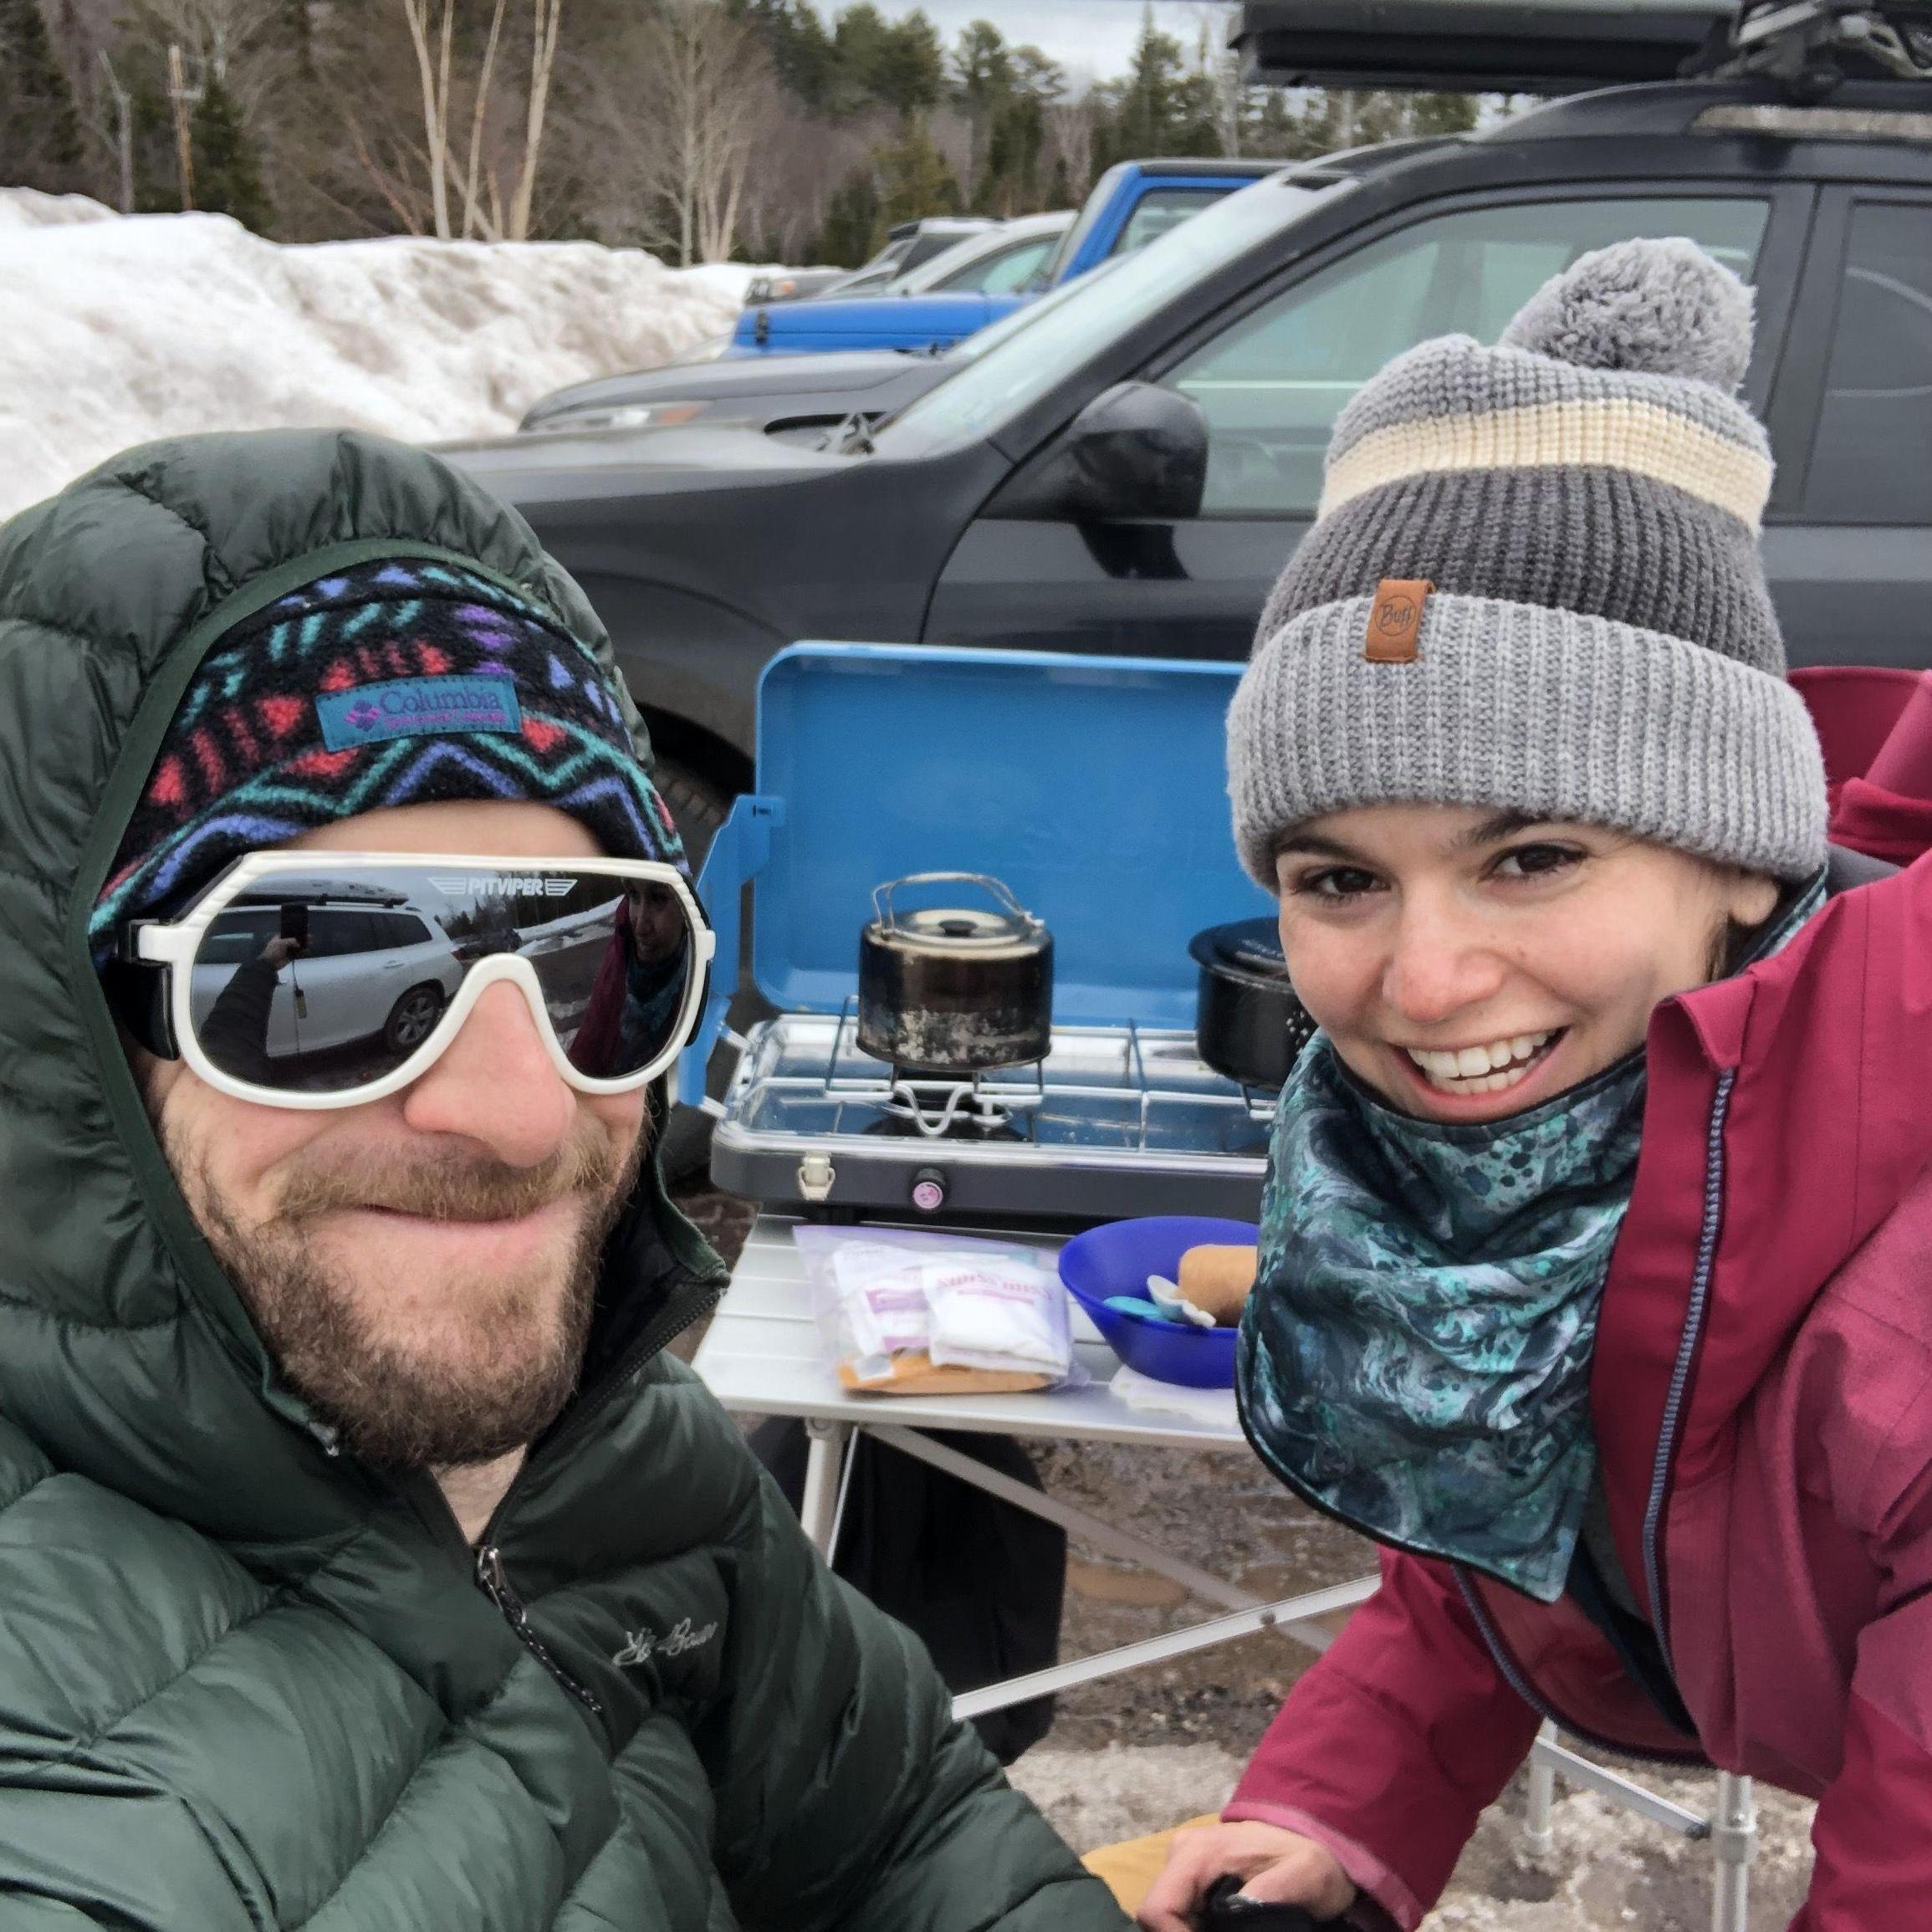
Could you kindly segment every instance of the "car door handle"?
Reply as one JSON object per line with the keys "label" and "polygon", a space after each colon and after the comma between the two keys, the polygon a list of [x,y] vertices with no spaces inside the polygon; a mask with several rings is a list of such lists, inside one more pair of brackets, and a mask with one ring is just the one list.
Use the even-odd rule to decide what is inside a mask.
{"label": "car door handle", "polygon": [[393,959],[385,963],[382,969],[386,972],[401,970],[405,963],[398,959]]}

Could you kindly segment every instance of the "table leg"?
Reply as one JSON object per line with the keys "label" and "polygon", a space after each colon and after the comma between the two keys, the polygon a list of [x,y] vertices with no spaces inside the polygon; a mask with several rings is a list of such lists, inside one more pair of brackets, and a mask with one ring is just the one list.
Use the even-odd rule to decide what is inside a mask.
{"label": "table leg", "polygon": [[[1547,1858],[1553,1850],[1552,1810],[1555,1784],[1555,1767],[1550,1758],[1533,1749],[1529,1766],[1525,1837],[1527,1850],[1533,1858]],[[1546,1721],[1539,1733],[1538,1742],[1554,1741],[1556,1735],[1555,1724]]]}
{"label": "table leg", "polygon": [[1718,1781],[1718,1802],[1710,1826],[1715,1861],[1712,1932],[1747,1932],[1750,1867],[1756,1850],[1756,1829],[1751,1779],[1720,1771]]}
{"label": "table leg", "polygon": [[800,1513],[802,1525],[809,1539],[828,1561],[831,1556],[842,1479],[851,1426],[819,1419],[807,1420],[808,1454]]}

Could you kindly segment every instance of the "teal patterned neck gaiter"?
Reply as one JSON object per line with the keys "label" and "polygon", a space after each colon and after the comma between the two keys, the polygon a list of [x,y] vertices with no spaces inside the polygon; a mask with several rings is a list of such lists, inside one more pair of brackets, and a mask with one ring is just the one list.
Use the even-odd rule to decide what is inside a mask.
{"label": "teal patterned neck gaiter", "polygon": [[[1389,1107],[1351,1076],[1321,1034],[1301,1053],[1280,1096],[1264,1199],[1257,1284],[1243,1314],[1236,1384],[1245,1428],[1264,1461],[1291,1490],[1381,1541],[1469,1565],[1546,1602],[1562,1595],[1595,1467],[1587,1383],[1599,1300],[1633,1185],[1641,1135],[1647,1061],[1642,1050],[1533,1110],[1490,1123],[1451,1125],[1419,1120]],[[1740,967],[1776,952],[1823,902],[1822,874],[1790,899]]]}
{"label": "teal patterned neck gaiter", "polygon": [[1631,1189],[1641,1132],[1645,1066],[1641,1052],[1530,1112],[1492,1123],[1444,1125],[1404,1116],[1368,1096],[1319,1035],[1301,1055],[1283,1091],[1271,1151],[1257,1283],[1243,1318],[1237,1377],[1245,1427],[1264,1459],[1291,1490],[1382,1541],[1473,1565],[1546,1602],[1561,1597],[1587,1495],[1595,1454],[1587,1416],[1588,1374],[1600,1291]]}

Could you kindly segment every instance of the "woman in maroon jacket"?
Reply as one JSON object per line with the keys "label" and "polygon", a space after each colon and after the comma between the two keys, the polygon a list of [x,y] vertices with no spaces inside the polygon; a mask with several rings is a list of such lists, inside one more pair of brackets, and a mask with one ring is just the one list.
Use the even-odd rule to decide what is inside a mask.
{"label": "woman in maroon jacket", "polygon": [[[1337,425],[1320,519],[1275,590],[1229,724],[1236,835],[1250,871],[1278,897],[1291,975],[1321,1029],[1284,1090],[1238,1378],[1245,1429],[1285,1485],[1383,1544],[1382,1587],[1293,1692],[1216,1827],[1183,1835],[1141,1915],[1153,1932],[1183,1932],[1215,1877],[1362,1925],[1414,1927],[1546,1715],[1578,1737],[1657,1758],[1751,1773],[1818,1799],[1816,1876],[1802,1932],[1878,1932],[1932,1920],[1932,865],[1904,871],[1828,846],[1827,776],[1810,716],[1790,682],[1756,544],[1771,468],[1762,430],[1731,395],[1749,358],[1749,292],[1688,243],[1634,243],[1586,258],[1534,298],[1492,350],[1461,337],[1423,345],[1366,386]],[[1932,760],[1929,697],[1838,812],[1899,859],[1929,825],[1906,766]]]}

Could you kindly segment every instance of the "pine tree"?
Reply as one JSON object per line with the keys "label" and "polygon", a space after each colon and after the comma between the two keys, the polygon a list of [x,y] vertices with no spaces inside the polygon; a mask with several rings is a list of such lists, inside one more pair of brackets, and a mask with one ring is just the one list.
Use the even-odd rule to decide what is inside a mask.
{"label": "pine tree", "polygon": [[824,222],[815,246],[809,253],[809,259],[830,264],[856,267],[871,256],[884,243],[886,225],[871,170],[868,167],[855,171],[828,199]]}
{"label": "pine tree", "polygon": [[960,203],[958,182],[932,140],[923,119],[909,119],[897,140],[876,150],[873,156],[883,185],[882,217],[886,227],[934,214],[958,212]]}
{"label": "pine tree", "polygon": [[1104,110],[1094,134],[1094,165],[1096,174],[1119,160],[1170,156],[1212,156],[1221,151],[1215,118],[1213,83],[1208,75],[1190,69],[1181,43],[1157,28],[1149,5],[1127,77],[1096,90]]}
{"label": "pine tree", "polygon": [[235,103],[217,73],[209,72],[191,121],[197,206],[206,212],[227,214],[257,233],[265,233],[273,219],[273,207],[262,180],[256,144],[243,122]]}
{"label": "pine tree", "polygon": [[80,121],[70,83],[54,52],[39,0],[0,0],[0,183],[30,187],[50,192],[73,192],[81,187],[84,161]]}

